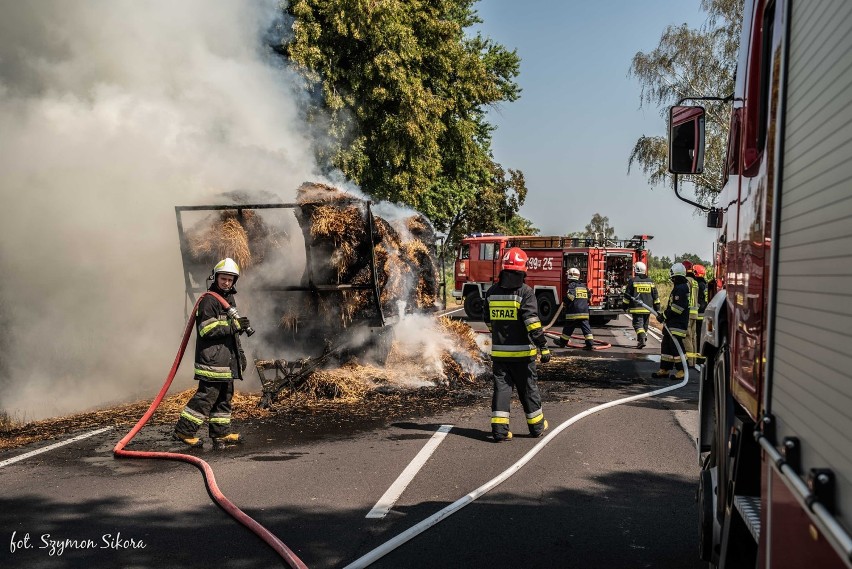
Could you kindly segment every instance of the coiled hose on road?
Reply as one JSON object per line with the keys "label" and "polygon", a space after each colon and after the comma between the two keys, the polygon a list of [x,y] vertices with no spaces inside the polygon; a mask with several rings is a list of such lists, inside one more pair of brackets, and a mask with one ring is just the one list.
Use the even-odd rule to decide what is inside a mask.
{"label": "coiled hose on road", "polygon": [[307,569],[306,565],[287,546],[268,530],[233,504],[218,488],[212,468],[206,461],[194,456],[180,453],[124,450],[125,448],[152,416],[167,392],[174,378],[182,359],[194,326],[198,305],[203,297],[211,294],[226,310],[230,307],[225,299],[213,292],[208,291],[200,296],[193,309],[185,328],[181,344],[169,374],[160,391],[140,420],[115,446],[113,452],[115,458],[134,458],[172,460],[186,462],[197,467],[201,472],[211,499],[229,515],[257,535],[278,554],[287,565],[294,569]]}

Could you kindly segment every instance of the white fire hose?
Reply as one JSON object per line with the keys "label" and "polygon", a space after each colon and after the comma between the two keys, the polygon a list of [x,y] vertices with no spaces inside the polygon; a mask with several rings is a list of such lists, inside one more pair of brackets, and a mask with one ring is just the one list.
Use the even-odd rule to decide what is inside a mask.
{"label": "white fire hose", "polygon": [[[429,517],[347,565],[344,569],[360,569],[366,567],[443,520],[499,485],[517,472],[534,457],[559,434],[567,428],[582,419],[611,407],[666,393],[686,386],[689,380],[689,370],[684,352],[664,323],[665,332],[671,336],[678,351],[685,371],[684,379],[676,384],[650,392],[627,397],[596,406],[572,417],[554,429],[520,459],[498,476]],[[646,308],[656,317],[657,311],[638,300],[634,300]],[[558,310],[552,321],[547,327],[552,326],[559,314]]]}

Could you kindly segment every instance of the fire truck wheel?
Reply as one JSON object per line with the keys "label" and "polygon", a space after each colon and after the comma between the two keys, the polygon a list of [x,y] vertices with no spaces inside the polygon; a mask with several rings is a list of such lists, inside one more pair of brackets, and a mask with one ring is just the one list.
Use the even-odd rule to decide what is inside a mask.
{"label": "fire truck wheel", "polygon": [[470,320],[482,320],[483,316],[482,311],[483,313],[484,302],[481,296],[475,292],[467,295],[464,300],[464,309],[467,316]]}
{"label": "fire truck wheel", "polygon": [[536,295],[538,307],[539,317],[543,324],[546,325],[553,317],[558,307],[552,292],[543,292]]}
{"label": "fire truck wheel", "polygon": [[714,505],[713,472],[709,469],[705,469],[700,472],[697,499],[698,503],[699,525],[700,536],[699,545],[699,555],[700,559],[709,562],[713,560],[714,522]]}

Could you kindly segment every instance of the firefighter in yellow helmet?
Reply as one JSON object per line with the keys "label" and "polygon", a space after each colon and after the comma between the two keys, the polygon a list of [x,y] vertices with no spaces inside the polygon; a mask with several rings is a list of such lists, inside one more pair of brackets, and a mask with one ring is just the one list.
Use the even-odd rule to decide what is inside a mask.
{"label": "firefighter in yellow helmet", "polygon": [[513,439],[509,429],[510,407],[513,385],[517,390],[519,399],[524,410],[530,435],[534,437],[542,436],[548,426],[541,407],[541,397],[537,384],[536,355],[540,349],[542,363],[549,362],[551,355],[547,348],[543,328],[539,318],[536,298],[533,289],[525,284],[527,256],[522,249],[513,246],[504,255],[497,283],[491,286],[484,296],[484,320],[492,334],[492,346],[493,386],[491,428],[495,443]]}
{"label": "firefighter in yellow helmet", "polygon": [[[198,305],[195,322],[197,335],[194,371],[194,377],[199,382],[197,390],[181,413],[174,430],[174,438],[192,447],[204,445],[196,433],[206,420],[214,447],[220,448],[240,442],[240,435],[232,431],[231,416],[231,405],[234,389],[234,379],[241,378],[248,362],[239,342],[239,335],[250,329],[250,322],[246,317],[231,318],[219,301],[210,295],[205,295]],[[207,289],[222,296],[232,308],[236,306],[234,296],[237,292],[234,287],[240,275],[240,268],[230,257],[215,264],[212,273],[212,285]]]}

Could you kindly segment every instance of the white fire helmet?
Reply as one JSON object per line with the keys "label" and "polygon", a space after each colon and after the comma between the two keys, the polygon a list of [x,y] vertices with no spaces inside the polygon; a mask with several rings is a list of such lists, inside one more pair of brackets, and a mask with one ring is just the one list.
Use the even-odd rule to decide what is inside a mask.
{"label": "white fire helmet", "polygon": [[225,274],[231,274],[234,278],[233,285],[235,285],[240,275],[240,267],[232,258],[225,258],[216,264],[213,269],[213,279],[215,280],[220,273]]}
{"label": "white fire helmet", "polygon": [[580,276],[580,270],[575,267],[573,267],[568,269],[567,274],[569,280],[579,280]]}
{"label": "white fire helmet", "polygon": [[682,263],[678,262],[679,263],[674,263],[671,267],[670,271],[671,277],[679,276],[686,277],[686,268]]}
{"label": "white fire helmet", "polygon": [[640,262],[635,263],[634,267],[634,271],[636,274],[640,274],[642,275],[646,274],[647,269],[646,264],[640,261]]}

